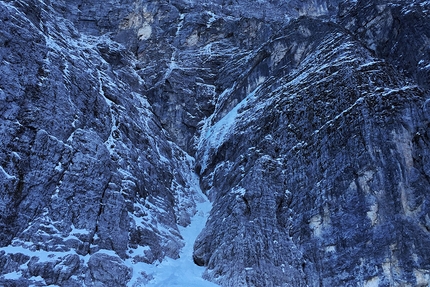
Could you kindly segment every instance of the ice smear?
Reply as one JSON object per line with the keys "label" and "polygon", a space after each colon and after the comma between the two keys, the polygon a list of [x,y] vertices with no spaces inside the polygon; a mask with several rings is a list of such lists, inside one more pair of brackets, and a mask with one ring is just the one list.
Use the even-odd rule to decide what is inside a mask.
{"label": "ice smear", "polygon": [[[236,122],[236,118],[242,113],[238,112],[243,108],[249,104],[247,103],[255,99],[256,93],[261,87],[261,85],[259,85],[251,92],[222,118],[205,132],[204,139],[208,141],[211,146],[216,147],[220,146],[223,142],[227,134],[233,130]],[[220,96],[220,98],[223,97],[224,93],[228,93],[232,90],[229,89]]]}
{"label": "ice smear", "polygon": [[[236,119],[244,112],[240,112],[241,109],[247,106],[250,102],[255,100],[256,95],[257,91],[262,87],[259,85],[221,119],[212,126],[209,125],[214,115],[207,119],[204,126],[202,130],[202,135],[199,143],[198,144],[200,150],[202,146],[208,146],[209,148],[205,148],[204,154],[201,160],[201,170],[204,171],[208,164],[210,148],[217,149],[219,147],[226,141],[231,133],[234,133],[234,129],[237,121]],[[220,96],[220,99],[224,97],[234,89],[232,88],[225,90]]]}

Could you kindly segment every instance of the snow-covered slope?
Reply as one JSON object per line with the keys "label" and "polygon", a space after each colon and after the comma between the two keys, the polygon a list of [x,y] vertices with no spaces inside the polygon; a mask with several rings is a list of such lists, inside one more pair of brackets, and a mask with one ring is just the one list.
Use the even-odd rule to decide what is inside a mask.
{"label": "snow-covered slope", "polygon": [[197,236],[203,229],[212,206],[201,192],[198,186],[198,179],[195,175],[196,184],[192,187],[199,191],[194,195],[196,203],[196,213],[191,219],[191,223],[186,227],[180,227],[179,229],[185,245],[181,250],[178,259],[167,258],[161,262],[151,264],[143,263],[136,263],[129,259],[125,263],[133,269],[133,276],[127,285],[132,286],[172,286],[209,287],[220,286],[203,279],[202,275],[205,269],[195,264],[193,260],[193,246]]}

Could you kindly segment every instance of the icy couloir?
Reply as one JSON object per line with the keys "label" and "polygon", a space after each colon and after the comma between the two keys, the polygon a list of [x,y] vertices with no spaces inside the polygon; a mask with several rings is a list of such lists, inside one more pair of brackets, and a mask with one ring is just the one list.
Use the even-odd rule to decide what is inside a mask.
{"label": "icy couloir", "polygon": [[[428,147],[429,28],[429,1],[188,1],[55,1],[0,1],[0,142],[0,284],[7,286],[193,286],[214,285],[203,278],[225,286],[427,286],[430,278]],[[207,195],[213,206],[203,201]]]}

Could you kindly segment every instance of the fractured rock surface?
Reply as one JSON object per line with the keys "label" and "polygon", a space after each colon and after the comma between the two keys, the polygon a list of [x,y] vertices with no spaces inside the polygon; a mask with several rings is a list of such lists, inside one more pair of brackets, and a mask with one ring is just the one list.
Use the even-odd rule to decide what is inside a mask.
{"label": "fractured rock surface", "polygon": [[2,0],[0,10],[0,286],[140,286],[157,280],[139,266],[178,258],[185,243],[178,227],[190,225],[199,197],[193,174],[200,176],[200,187],[214,205],[207,222],[194,244],[193,262],[206,268],[203,277],[222,286],[422,286],[430,285],[429,132],[430,26],[429,1],[223,1],[70,1]]}

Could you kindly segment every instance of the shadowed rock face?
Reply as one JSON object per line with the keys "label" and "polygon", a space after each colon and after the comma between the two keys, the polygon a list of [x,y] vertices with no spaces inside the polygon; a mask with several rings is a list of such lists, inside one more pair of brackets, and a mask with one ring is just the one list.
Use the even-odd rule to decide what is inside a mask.
{"label": "shadowed rock face", "polygon": [[[169,140],[142,92],[142,81],[134,69],[133,55],[123,46],[103,36],[95,37],[79,33],[70,22],[64,19],[49,6],[40,2],[26,3],[10,1],[1,3],[1,102],[1,181],[0,246],[13,246],[12,255],[2,252],[1,265],[2,274],[13,272],[9,266],[26,266],[18,285],[24,286],[32,281],[28,278],[40,276],[48,284],[95,284],[112,281],[109,286],[123,286],[131,277],[122,260],[131,259],[137,262],[151,263],[166,256],[177,258],[183,243],[177,225],[187,225],[195,211],[194,193],[186,177],[192,172],[188,155]],[[100,250],[113,250],[112,263],[99,263],[100,259],[90,259]],[[102,279],[110,266],[122,274],[114,280]],[[70,253],[91,257],[87,264],[79,257],[77,263],[63,257]],[[53,253],[51,260],[47,261],[39,256],[39,250]],[[31,258],[13,255],[19,251],[30,254]],[[63,267],[71,269],[64,275],[56,275]],[[2,284],[13,284],[3,278]]]}
{"label": "shadowed rock face", "polygon": [[176,258],[184,244],[178,226],[187,226],[195,212],[197,196],[192,177],[195,168],[202,188],[214,205],[210,216],[194,247],[194,263],[206,267],[204,278],[224,286],[426,286],[430,284],[429,137],[430,21],[428,1],[288,1],[103,1],[0,1],[0,285],[125,286],[137,271],[146,282],[152,277],[133,265],[140,262],[151,264],[167,257]]}
{"label": "shadowed rock face", "polygon": [[[262,62],[273,72],[251,93],[244,93],[238,105],[228,112],[219,110],[225,116],[207,130],[208,137],[202,141],[197,158],[201,164],[202,183],[214,203],[212,214],[195,245],[195,261],[208,267],[205,277],[227,286],[345,286],[349,284],[378,282],[383,286],[401,285],[405,277],[416,283],[429,264],[428,235],[424,208],[428,203],[428,179],[425,165],[420,158],[424,155],[423,146],[428,145],[427,121],[423,112],[424,96],[418,87],[408,85],[391,66],[376,58],[343,30],[317,20],[302,19],[289,25],[290,35],[278,38],[261,50],[267,55]],[[296,65],[283,75],[288,66],[279,69],[273,63],[273,47],[283,46],[291,52],[291,39],[295,39],[295,45],[304,48]],[[295,36],[296,31],[309,31],[305,37]],[[215,129],[220,123],[225,129],[222,135]],[[270,278],[264,277],[265,270],[272,270]],[[238,93],[231,91],[231,97],[236,98]],[[396,272],[386,267],[395,265]],[[290,56],[297,57],[297,50]]]}
{"label": "shadowed rock face", "polygon": [[424,89],[428,90],[430,87],[429,78],[430,80],[429,67],[430,62],[429,21],[429,15],[430,3],[427,1],[415,1],[405,4],[401,1],[358,1],[356,5],[352,6],[345,5],[339,14],[340,24],[352,32],[360,41],[364,45],[375,53],[379,58],[383,58],[397,67],[401,70],[403,75],[413,79]]}

